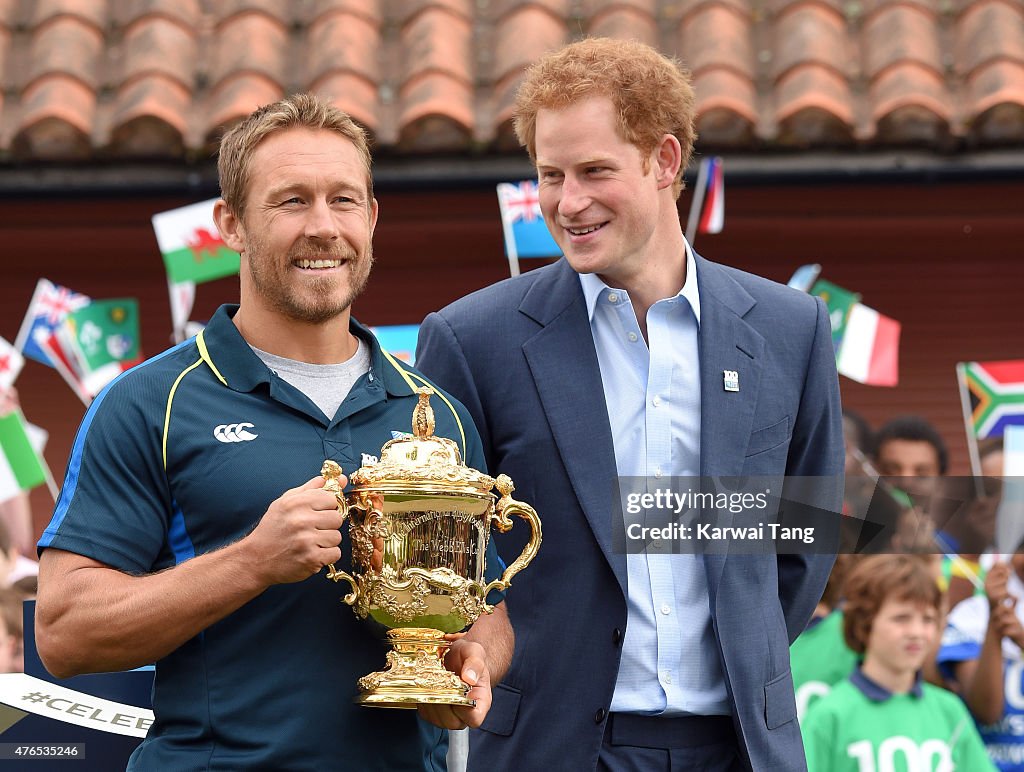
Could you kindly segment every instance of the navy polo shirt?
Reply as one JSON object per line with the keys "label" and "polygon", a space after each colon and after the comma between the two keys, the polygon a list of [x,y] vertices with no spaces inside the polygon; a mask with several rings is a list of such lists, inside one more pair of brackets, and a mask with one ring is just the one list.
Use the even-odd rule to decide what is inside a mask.
{"label": "navy polo shirt", "polygon": [[[335,460],[349,473],[361,465],[362,453],[375,456],[395,432],[409,432],[416,395],[393,361],[386,359],[373,335],[353,320],[351,329],[371,346],[371,370],[355,384],[331,421],[303,394],[268,369],[252,351],[230,319],[237,307],[221,306],[201,336],[185,342],[121,375],[93,401],[79,430],[54,514],[38,545],[79,553],[130,574],[151,573],[229,544],[249,534],[274,499],[318,474],[325,457]],[[444,735],[419,722],[414,711],[365,708],[352,703],[358,677],[384,667],[385,645],[340,599],[345,587],[326,580],[322,572],[302,582],[273,586],[157,663],[154,692],[155,723],[128,767],[141,770],[337,769],[434,770],[431,755]],[[484,469],[481,443],[467,411],[451,397],[463,431],[442,399],[433,399],[437,434],[455,439],[468,466]],[[502,567],[491,545],[488,554],[488,579],[497,576]],[[347,528],[340,567],[351,570]]]}

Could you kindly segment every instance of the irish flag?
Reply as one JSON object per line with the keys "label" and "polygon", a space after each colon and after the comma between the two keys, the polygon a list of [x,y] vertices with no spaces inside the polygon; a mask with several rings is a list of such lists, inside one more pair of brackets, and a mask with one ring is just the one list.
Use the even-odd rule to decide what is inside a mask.
{"label": "irish flag", "polygon": [[1024,360],[958,363],[957,371],[967,422],[976,439],[1003,436],[1007,427],[1015,425],[1024,426]]}
{"label": "irish flag", "polygon": [[899,322],[857,302],[850,308],[837,357],[837,366],[840,373],[860,383],[879,386],[895,386],[898,382],[898,352],[901,327]]}
{"label": "irish flag", "polygon": [[213,208],[216,198],[154,215],[152,221],[169,280],[173,283],[190,282],[200,283],[238,274],[240,266],[239,255],[225,246],[219,235],[213,219]]}
{"label": "irish flag", "polygon": [[19,412],[15,411],[0,417],[0,501],[7,500],[22,491],[27,491],[46,482],[47,472],[43,461],[34,449],[27,433],[25,423]]}

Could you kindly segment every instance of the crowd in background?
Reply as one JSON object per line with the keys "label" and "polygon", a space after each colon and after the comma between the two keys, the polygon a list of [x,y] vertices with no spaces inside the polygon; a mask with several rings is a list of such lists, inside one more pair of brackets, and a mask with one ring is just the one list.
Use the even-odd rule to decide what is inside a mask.
{"label": "crowd in background", "polygon": [[916,415],[895,418],[874,431],[857,413],[844,413],[847,485],[844,507],[844,541],[828,586],[810,625],[792,646],[791,653],[799,716],[811,772],[872,769],[876,759],[894,769],[1024,770],[1024,608],[1016,604],[1024,594],[1024,555],[1013,523],[997,525],[1003,470],[1002,440],[979,443],[982,478],[947,478],[948,453],[939,431]]}

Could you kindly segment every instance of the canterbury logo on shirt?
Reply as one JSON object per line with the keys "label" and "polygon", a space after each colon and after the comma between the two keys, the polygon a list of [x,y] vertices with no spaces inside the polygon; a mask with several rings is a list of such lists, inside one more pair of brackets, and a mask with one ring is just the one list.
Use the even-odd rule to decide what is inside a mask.
{"label": "canterbury logo on shirt", "polygon": [[213,436],[222,443],[229,443],[250,441],[256,439],[258,435],[247,430],[255,428],[253,423],[246,422],[241,423],[225,424],[217,425],[213,431]]}

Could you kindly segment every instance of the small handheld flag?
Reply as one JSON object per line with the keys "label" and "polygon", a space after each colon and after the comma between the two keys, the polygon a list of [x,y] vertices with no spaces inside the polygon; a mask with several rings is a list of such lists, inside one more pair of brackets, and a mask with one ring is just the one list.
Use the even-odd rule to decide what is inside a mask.
{"label": "small handheld flag", "polygon": [[39,279],[14,344],[25,356],[50,367],[55,367],[54,363],[37,342],[40,337],[48,337],[62,323],[69,312],[82,308],[90,302],[90,297],[43,279]]}
{"label": "small handheld flag", "polygon": [[86,391],[91,395],[95,395],[117,375],[138,361],[140,351],[138,301],[134,299],[95,300],[86,307],[69,314],[66,325],[71,333],[72,345]]}
{"label": "small handheld flag", "polygon": [[692,245],[697,234],[705,233],[714,234],[722,232],[724,224],[724,178],[723,159],[717,155],[701,159],[688,217],[686,232],[686,239]]}
{"label": "small handheld flag", "polygon": [[0,389],[7,389],[11,387],[19,374],[24,364],[24,359],[17,348],[1,337],[0,338]]}
{"label": "small handheld flag", "polygon": [[498,183],[497,191],[506,251],[512,276],[520,275],[518,258],[559,257],[562,253],[543,220],[540,205],[537,183],[531,179],[515,183]]}
{"label": "small handheld flag", "polygon": [[189,282],[201,283],[237,274],[240,267],[240,258],[238,254],[226,247],[220,237],[213,218],[213,206],[217,199],[209,200],[156,214],[151,218],[169,279],[174,283]]}
{"label": "small handheld flag", "polygon": [[25,422],[19,411],[15,410],[0,417],[0,501],[4,501],[22,492],[46,483],[48,474],[44,461],[34,449],[27,432]]}
{"label": "small handheld flag", "polygon": [[978,439],[1002,436],[1009,425],[1024,425],[1024,360],[1000,361],[959,363],[957,367],[958,379],[965,404],[965,418],[969,434]]}

